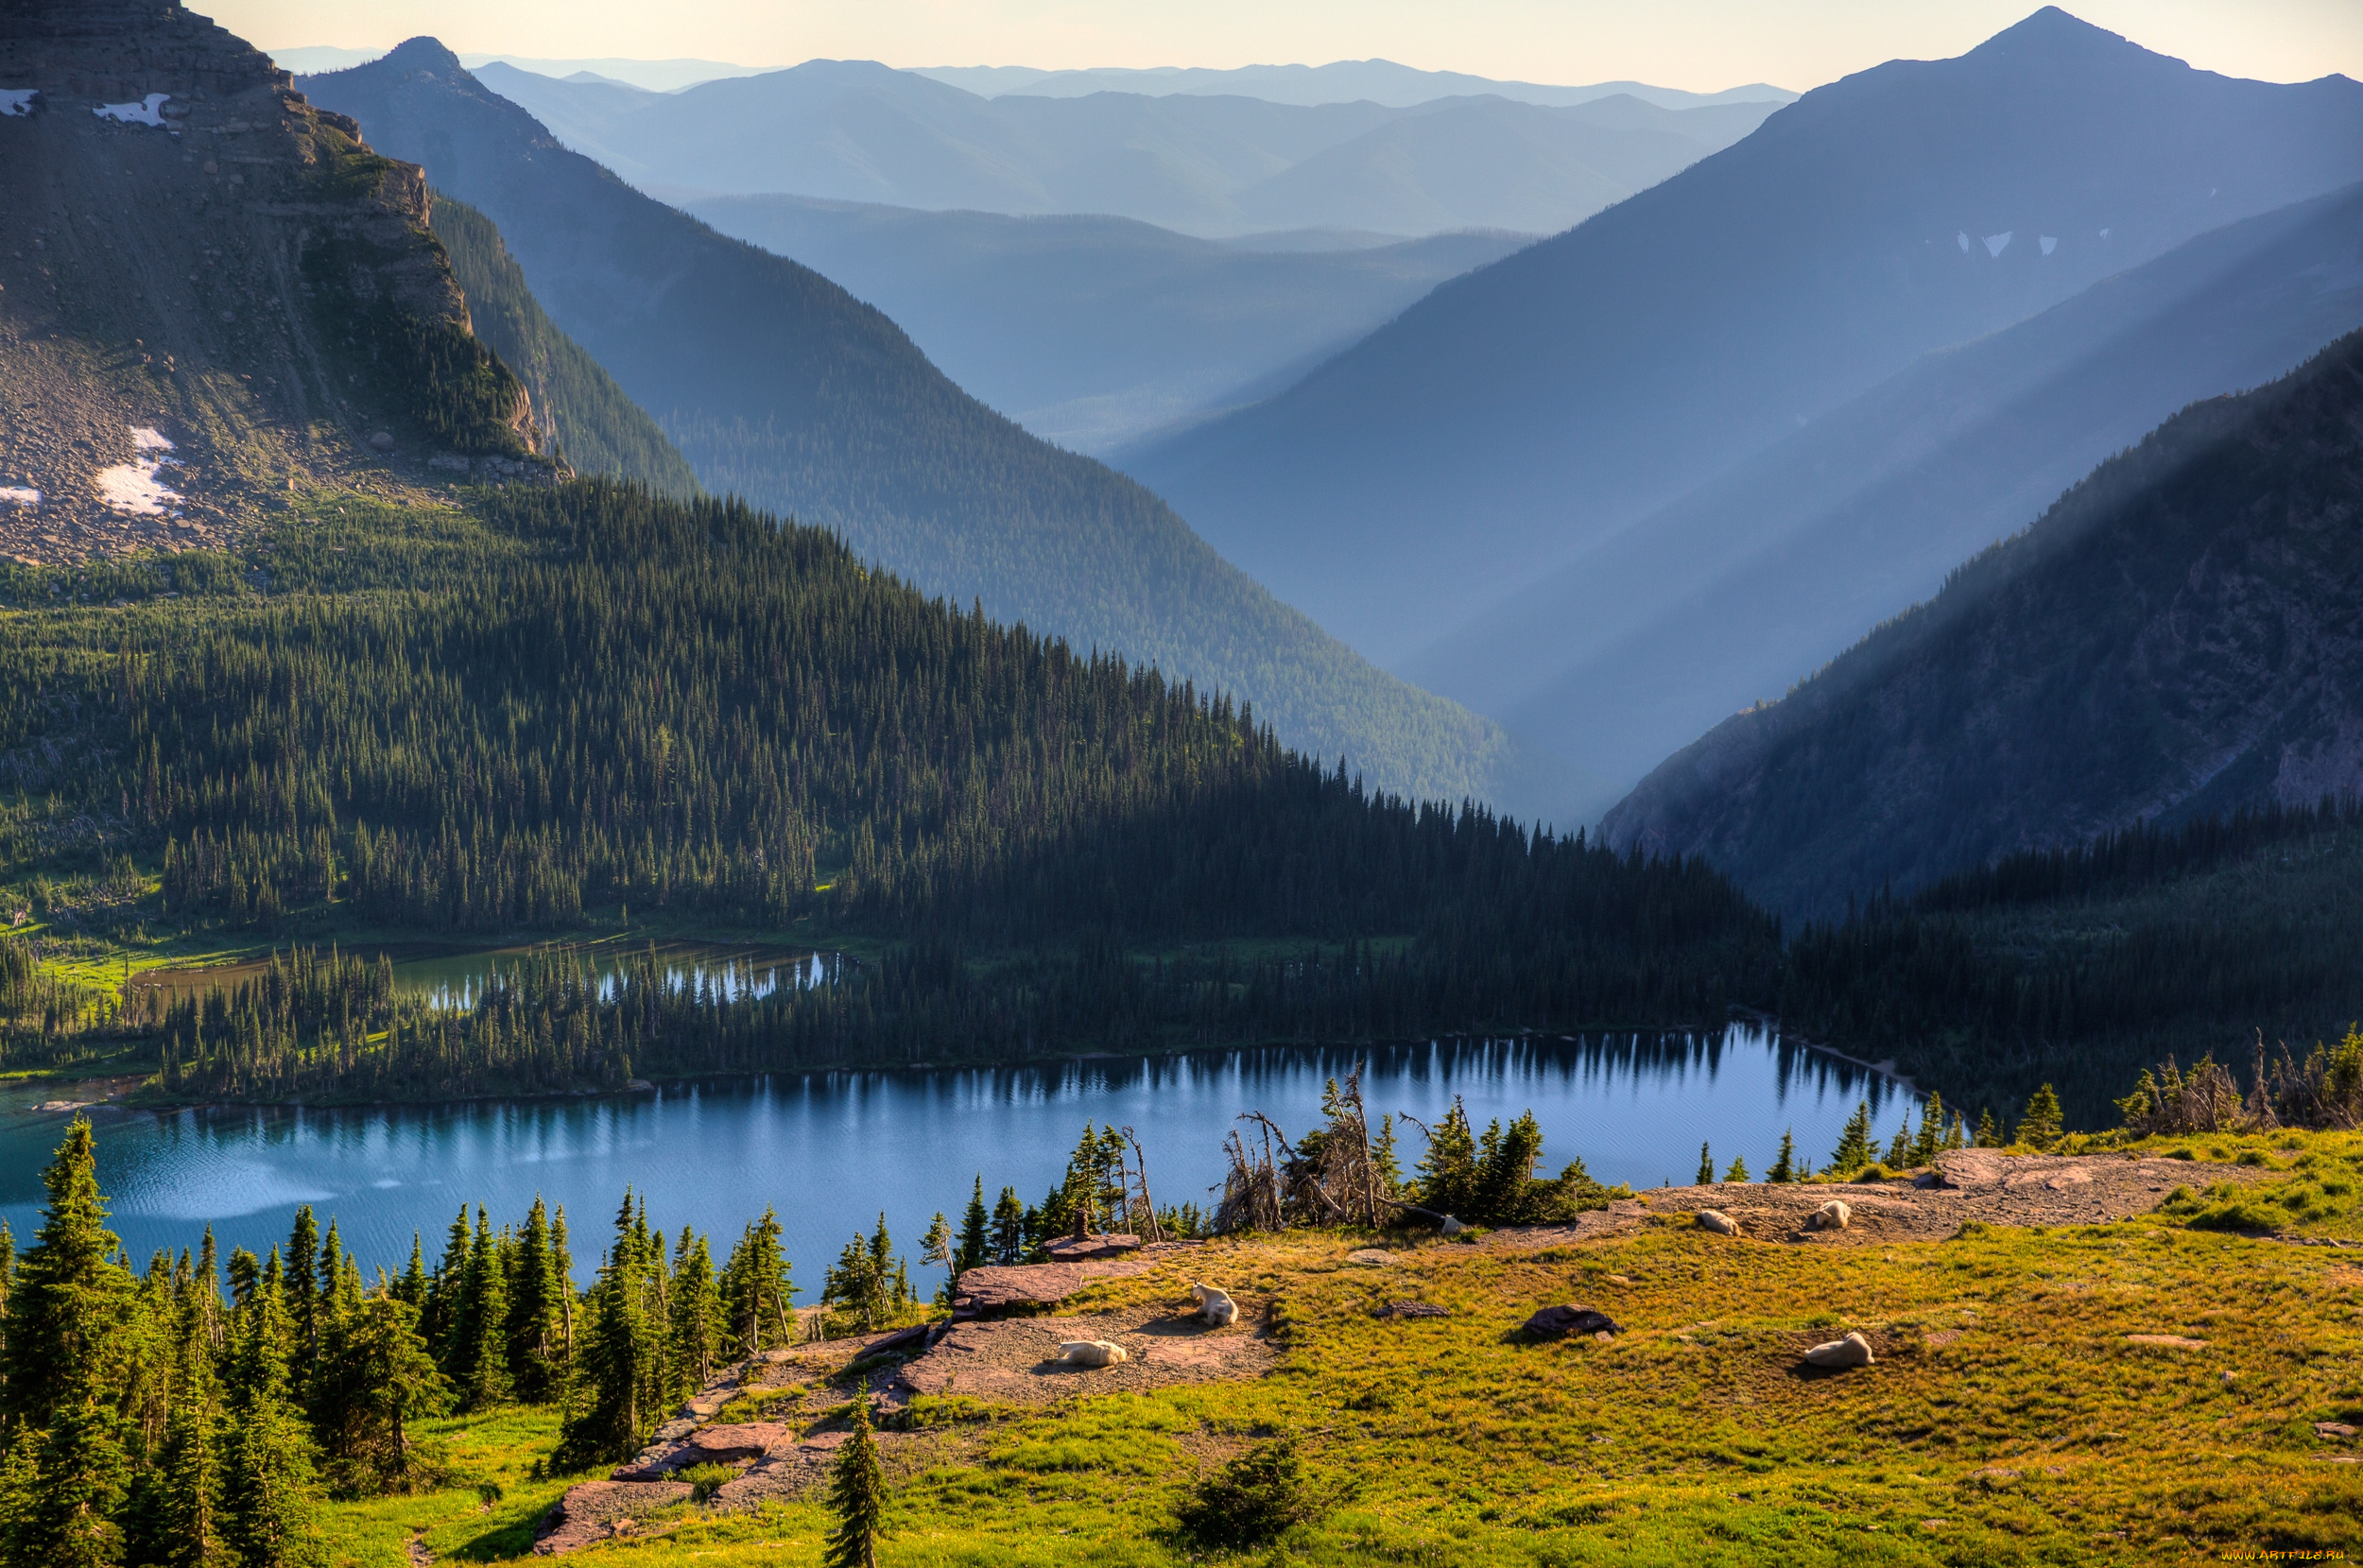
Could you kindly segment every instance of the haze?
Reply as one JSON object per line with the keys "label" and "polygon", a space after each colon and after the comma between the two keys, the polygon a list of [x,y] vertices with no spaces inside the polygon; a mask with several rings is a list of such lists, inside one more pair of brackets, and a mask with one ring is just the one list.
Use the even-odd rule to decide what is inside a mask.
{"label": "haze", "polygon": [[[213,9],[220,24],[268,47],[329,44],[381,47],[429,33],[455,49],[563,57],[705,58],[780,67],[811,58],[870,59],[903,67],[1007,63],[1049,68],[1238,65],[1383,57],[1415,66],[1535,81],[1639,80],[1703,92],[1762,80],[1800,91],[1894,58],[1938,59],[1958,54],[2024,15],[2024,0],[1896,5],[1887,0],[1808,0],[1773,9],[1749,0],[1677,0],[1643,8],[1599,0],[1473,0],[1449,7],[1417,0],[1208,0],[1186,6],[1141,6],[1119,0],[819,0],[790,8],[751,0],[713,0],[654,9],[614,0],[359,0],[329,7],[316,0],[227,0]],[[2146,47],[2229,75],[2288,82],[2337,73],[2363,78],[2363,8],[2342,0],[2097,0],[2078,14]]]}

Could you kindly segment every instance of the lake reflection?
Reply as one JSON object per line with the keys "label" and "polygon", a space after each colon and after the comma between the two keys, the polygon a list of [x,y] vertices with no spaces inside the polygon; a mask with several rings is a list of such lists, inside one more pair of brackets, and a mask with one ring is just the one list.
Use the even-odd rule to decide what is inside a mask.
{"label": "lake reflection", "polygon": [[[1372,1112],[1403,1111],[1433,1123],[1459,1094],[1476,1126],[1532,1108],[1545,1132],[1544,1173],[1578,1156],[1600,1180],[1647,1186],[1692,1180],[1704,1139],[1721,1169],[1736,1154],[1761,1178],[1787,1129],[1805,1158],[1825,1160],[1858,1100],[1871,1100],[1883,1139],[1906,1113],[1911,1096],[1886,1078],[1746,1027],[1716,1036],[1459,1042],[1357,1050],[1277,1049],[989,1069],[779,1077],[615,1097],[340,1111],[225,1108],[160,1112],[95,1108],[102,1185],[112,1200],[115,1229],[141,1264],[156,1247],[192,1245],[209,1221],[223,1245],[263,1249],[285,1237],[298,1203],[333,1215],[366,1269],[401,1266],[419,1230],[432,1260],[459,1204],[486,1202],[497,1223],[521,1216],[537,1192],[568,1209],[578,1275],[588,1279],[626,1186],[645,1192],[652,1223],[672,1233],[684,1222],[727,1239],[768,1203],[779,1211],[801,1284],[812,1292],[848,1236],[886,1215],[899,1244],[913,1252],[933,1211],[957,1215],[980,1172],[990,1201],[1006,1182],[1035,1202],[1060,1175],[1086,1120],[1134,1128],[1159,1204],[1205,1200],[1222,1172],[1220,1143],[1240,1111],[1263,1110],[1295,1137],[1317,1122],[1324,1079],[1366,1060],[1365,1095]],[[38,1220],[40,1176],[66,1118],[29,1109],[55,1089],[0,1092],[0,1208],[24,1246]],[[1407,1127],[1399,1135],[1406,1175],[1423,1144]]]}

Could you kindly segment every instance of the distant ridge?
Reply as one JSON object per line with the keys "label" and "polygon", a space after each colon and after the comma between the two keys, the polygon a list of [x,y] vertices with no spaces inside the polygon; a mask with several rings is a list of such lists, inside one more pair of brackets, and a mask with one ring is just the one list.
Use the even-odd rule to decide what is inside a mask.
{"label": "distant ridge", "polygon": [[1553,810],[1562,796],[1497,726],[1379,672],[1220,559],[1150,491],[1094,462],[1044,444],[961,392],[888,319],[810,269],[722,236],[561,146],[526,111],[483,88],[440,43],[418,38],[375,63],[303,80],[315,96],[352,114],[388,146],[422,159],[438,187],[494,220],[543,309],[662,424],[707,489],[840,531],[860,554],[925,589],[987,612],[1242,698],[1290,744],[1331,760],[1344,758],[1376,785],[1417,797],[1490,800],[1527,813]]}
{"label": "distant ridge", "polygon": [[1956,60],[1889,62],[1806,94],[1740,142],[1564,233],[1438,290],[1282,395],[1126,461],[1228,555],[1339,635],[1395,668],[1584,548],[1899,371],[1919,354],[2006,327],[2202,232],[2363,179],[2363,85],[2337,77],[2291,86],[2204,74],[2048,8]]}
{"label": "distant ridge", "polygon": [[1236,95],[1305,106],[1359,101],[1405,108],[1442,97],[1485,95],[1546,106],[1570,106],[1622,94],[1667,110],[1724,104],[1793,101],[1799,95],[1763,82],[1705,94],[1621,80],[1585,85],[1549,85],[1414,68],[1381,59],[1319,64],[1272,64],[1223,69],[1173,67],[1044,70],[1019,66],[919,67],[912,72],[987,96],[1019,95],[1066,97],[1104,91],[1154,95]]}

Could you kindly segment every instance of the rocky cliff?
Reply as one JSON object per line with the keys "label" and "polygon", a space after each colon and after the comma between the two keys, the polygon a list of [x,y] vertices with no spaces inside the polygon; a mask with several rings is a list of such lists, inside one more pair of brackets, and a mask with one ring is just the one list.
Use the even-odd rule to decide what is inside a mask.
{"label": "rocky cliff", "polygon": [[2354,334],[2279,382],[2246,394],[2196,404],[2070,491],[2033,527],[1958,568],[1937,598],[1881,628],[1783,700],[1732,717],[1658,767],[1605,821],[1613,844],[1705,854],[1762,897],[1793,911],[1828,911],[1854,892],[1906,887],[2015,850],[2069,846],[2145,819],[2168,823],[2268,801],[2295,806],[2363,792],[2363,333]]}
{"label": "rocky cliff", "polygon": [[527,461],[533,429],[526,390],[473,336],[465,300],[427,223],[428,193],[420,169],[371,153],[352,120],[313,108],[265,55],[168,0],[0,1],[0,554],[53,560],[216,540],[273,493],[319,483],[391,483],[435,457]]}

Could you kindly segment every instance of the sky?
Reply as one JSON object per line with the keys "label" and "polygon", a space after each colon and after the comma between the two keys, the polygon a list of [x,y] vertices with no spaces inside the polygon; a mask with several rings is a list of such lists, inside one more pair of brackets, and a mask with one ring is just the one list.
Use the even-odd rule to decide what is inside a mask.
{"label": "sky", "polygon": [[[1702,92],[1762,81],[1802,91],[1890,59],[1956,56],[2037,9],[2031,0],[190,0],[231,30],[270,50],[310,44],[380,48],[425,33],[455,49],[570,59],[696,57],[756,66],[783,66],[816,58],[869,59],[902,67],[989,64],[1063,68],[1313,63],[1378,57],[1418,67],[1550,84],[1628,79]],[[2146,47],[2229,75],[2288,82],[2337,72],[2363,79],[2363,0],[2085,0],[2067,9]]]}

